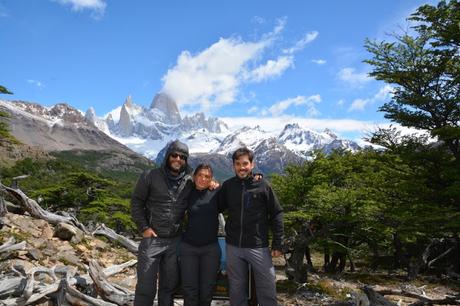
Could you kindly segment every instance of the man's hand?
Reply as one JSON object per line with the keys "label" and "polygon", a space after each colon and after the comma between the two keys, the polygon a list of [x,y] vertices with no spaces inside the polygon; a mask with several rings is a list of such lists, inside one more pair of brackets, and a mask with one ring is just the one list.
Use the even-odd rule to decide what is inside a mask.
{"label": "man's hand", "polygon": [[214,180],[213,179],[210,183],[209,188],[209,190],[213,190],[217,189],[220,185],[219,182],[218,182]]}
{"label": "man's hand", "polygon": [[259,181],[263,179],[263,174],[259,172],[257,174],[256,172],[253,176],[254,181]]}
{"label": "man's hand", "polygon": [[283,254],[282,251],[276,250],[272,250],[271,252],[271,256],[274,257],[278,257],[282,255]]}
{"label": "man's hand", "polygon": [[143,231],[143,236],[144,238],[157,237],[157,235],[155,231],[151,228],[148,228]]}

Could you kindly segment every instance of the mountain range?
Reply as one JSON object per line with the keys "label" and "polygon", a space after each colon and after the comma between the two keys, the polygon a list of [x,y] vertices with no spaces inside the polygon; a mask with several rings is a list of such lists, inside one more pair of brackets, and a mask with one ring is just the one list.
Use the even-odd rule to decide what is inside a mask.
{"label": "mountain range", "polygon": [[255,152],[257,168],[264,173],[281,172],[288,163],[299,163],[308,158],[313,150],[321,150],[328,153],[335,149],[355,151],[360,149],[358,144],[350,140],[340,138],[328,129],[318,132],[306,129],[295,123],[288,124],[277,131],[265,131],[259,126],[252,127],[244,126],[232,129],[221,119],[213,117],[206,117],[204,113],[199,113],[189,116],[182,116],[175,101],[165,93],[158,93],[154,98],[149,108],[137,105],[129,95],[123,104],[102,117],[96,116],[94,108],[90,108],[84,113],[65,103],[57,104],[51,107],[45,107],[36,103],[0,100],[0,108],[4,109],[12,114],[10,123],[12,134],[21,141],[30,145],[36,145],[51,151],[60,151],[76,149],[87,150],[112,150],[126,153],[134,151],[161,164],[165,146],[174,139],[179,139],[189,146],[191,154],[190,162],[193,166],[201,162],[210,162],[214,167],[216,172],[222,177],[231,175],[231,163],[230,156],[237,147],[246,146]]}

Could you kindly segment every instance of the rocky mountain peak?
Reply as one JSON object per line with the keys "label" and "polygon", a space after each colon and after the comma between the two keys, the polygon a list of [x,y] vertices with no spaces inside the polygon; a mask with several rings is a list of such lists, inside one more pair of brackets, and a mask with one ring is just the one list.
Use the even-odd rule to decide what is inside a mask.
{"label": "rocky mountain peak", "polygon": [[133,106],[132,96],[130,95],[129,94],[125,101],[123,105],[124,105],[129,108],[132,108]]}
{"label": "rocky mountain peak", "polygon": [[67,122],[74,123],[78,123],[83,122],[84,118],[80,111],[66,103],[58,103],[51,108],[49,112],[51,116],[60,118],[61,119]]}
{"label": "rocky mountain peak", "polygon": [[228,129],[228,126],[222,121],[217,118],[212,117],[206,118],[204,113],[200,112],[195,114],[191,116],[187,116],[182,119],[182,129],[185,131],[189,131],[195,129],[205,129],[212,133],[220,133],[223,131]]}
{"label": "rocky mountain peak", "polygon": [[337,139],[338,137],[333,131],[327,128],[325,129],[324,129],[323,133],[324,133],[330,136],[334,139]]}
{"label": "rocky mountain peak", "polygon": [[49,109],[37,103],[28,102],[15,100],[16,101],[11,101],[12,103],[20,109],[29,113],[32,114],[40,116],[49,116]]}
{"label": "rocky mountain peak", "polygon": [[131,136],[133,129],[133,127],[131,121],[130,115],[125,104],[124,104],[121,109],[120,113],[119,128],[120,134],[123,136]]}
{"label": "rocky mountain peak", "polygon": [[90,123],[95,124],[97,118],[96,115],[95,111],[93,107],[91,107],[86,111],[85,116],[85,117]]}
{"label": "rocky mountain peak", "polygon": [[157,109],[161,111],[165,114],[165,117],[169,124],[178,124],[181,120],[181,116],[176,102],[170,96],[165,93],[159,93],[155,95],[150,107],[152,109]]}

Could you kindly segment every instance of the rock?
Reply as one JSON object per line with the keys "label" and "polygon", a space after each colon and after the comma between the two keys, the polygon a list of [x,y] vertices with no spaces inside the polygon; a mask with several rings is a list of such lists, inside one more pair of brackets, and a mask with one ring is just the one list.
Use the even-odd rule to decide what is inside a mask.
{"label": "rock", "polygon": [[77,243],[81,242],[84,236],[84,233],[79,229],[69,224],[63,223],[59,223],[56,227],[54,232],[54,236],[67,241],[72,241],[73,243]]}
{"label": "rock", "polygon": [[37,238],[39,239],[32,239],[28,241],[35,249],[39,249],[43,248],[46,244],[46,243],[45,239],[41,238]]}
{"label": "rock", "polygon": [[35,260],[39,261],[39,260],[43,259],[44,255],[43,254],[40,250],[36,249],[32,249],[28,251],[30,256]]}
{"label": "rock", "polygon": [[119,128],[120,132],[121,135],[127,137],[127,136],[131,136],[133,130],[133,126],[130,117],[129,113],[126,108],[126,105],[123,105],[120,112]]}
{"label": "rock", "polygon": [[56,256],[57,260],[64,264],[64,265],[68,265],[70,264],[76,266],[81,266],[82,262],[81,264],[80,258],[70,251],[62,251],[64,252],[59,252]]}
{"label": "rock", "polygon": [[83,245],[78,245],[74,248],[78,251],[82,253],[87,253],[89,251],[88,248],[87,248]]}
{"label": "rock", "polygon": [[46,245],[44,249],[43,250],[43,254],[50,257],[53,256],[55,256],[58,250],[55,244],[52,240],[47,240],[45,244]]}
{"label": "rock", "polygon": [[15,267],[16,270],[26,272],[35,267],[36,266],[32,263],[31,263],[29,259],[25,260],[19,259],[14,259],[9,262],[10,267]]}
{"label": "rock", "polygon": [[47,223],[46,223],[43,228],[41,234],[41,238],[46,240],[50,239],[54,236],[54,232],[50,225]]}
{"label": "rock", "polygon": [[181,119],[180,113],[176,102],[168,94],[164,93],[158,93],[154,98],[151,104],[151,109],[155,109],[159,110],[164,113],[167,123],[171,124],[175,124],[180,123]]}
{"label": "rock", "polygon": [[107,243],[101,240],[97,239],[94,240],[89,244],[93,247],[99,250],[103,250],[107,249],[108,245]]}

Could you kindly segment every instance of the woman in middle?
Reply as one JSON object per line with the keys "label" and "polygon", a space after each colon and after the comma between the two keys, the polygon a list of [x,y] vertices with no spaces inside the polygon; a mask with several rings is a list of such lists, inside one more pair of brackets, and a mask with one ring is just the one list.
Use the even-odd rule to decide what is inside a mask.
{"label": "woman in middle", "polygon": [[191,193],[188,200],[188,220],[182,240],[181,247],[181,258],[180,256],[182,285],[185,306],[207,306],[211,305],[212,298],[220,262],[221,251],[218,242],[218,214],[217,189],[213,190],[209,190],[213,175],[211,166],[207,164],[199,164],[195,170],[193,176],[195,188]]}

